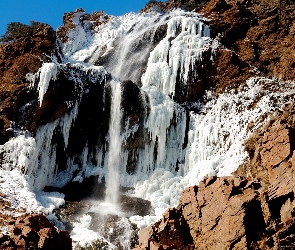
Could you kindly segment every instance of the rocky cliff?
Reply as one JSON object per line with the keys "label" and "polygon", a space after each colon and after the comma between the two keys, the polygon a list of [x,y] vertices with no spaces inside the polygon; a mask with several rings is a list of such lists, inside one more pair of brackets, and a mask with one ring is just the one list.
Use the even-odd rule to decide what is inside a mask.
{"label": "rocky cliff", "polygon": [[[63,249],[70,249],[71,241],[67,233],[57,230],[41,215],[25,215],[14,220],[10,215],[40,210],[38,202],[45,199],[45,191],[63,191],[69,200],[78,200],[85,196],[97,199],[104,195],[101,186],[108,182],[109,163],[115,155],[110,149],[112,139],[110,128],[114,120],[114,93],[116,84],[120,86],[120,106],[119,135],[116,139],[121,171],[117,181],[134,195],[151,201],[141,201],[149,210],[143,216],[150,212],[150,203],[159,211],[175,205],[178,190],[207,176],[200,183],[184,190],[176,207],[168,209],[161,220],[139,232],[138,249],[282,249],[294,247],[294,210],[295,128],[293,80],[295,59],[293,37],[295,4],[291,1],[220,0],[202,1],[173,0],[165,2],[148,3],[139,15],[131,14],[121,18],[110,17],[102,11],[89,15],[82,8],[64,15],[64,24],[56,32],[44,24],[30,37],[24,36],[12,42],[0,45],[0,143],[1,183],[5,183],[5,173],[16,170],[27,179],[14,189],[1,186],[1,227],[10,229],[10,235],[2,235],[0,241],[7,247],[56,249],[56,243],[64,245]],[[37,208],[26,203],[17,191],[20,187],[38,197]],[[232,164],[231,160],[242,152],[247,151],[247,156]],[[206,166],[198,175],[193,171],[194,165]],[[253,113],[248,120],[239,114],[249,110]],[[234,172],[230,177],[207,177],[213,175]],[[132,210],[137,205],[129,205],[124,210]],[[174,8],[182,8],[193,12],[179,11]],[[239,149],[238,143],[243,143],[243,149]],[[225,100],[218,102],[220,96]],[[91,190],[95,187],[102,190]]]}
{"label": "rocky cliff", "polygon": [[178,206],[167,211],[162,219],[153,225],[140,231],[139,238],[140,245],[137,249],[247,249],[282,249],[294,247],[294,181],[294,148],[293,141],[294,135],[292,123],[294,122],[293,107],[285,107],[285,111],[272,117],[268,123],[247,141],[246,147],[250,155],[250,163],[246,164],[236,171],[233,176],[220,178],[212,177],[203,180],[198,186],[190,187],[184,190]]}
{"label": "rocky cliff", "polygon": [[52,249],[72,249],[72,241],[67,231],[61,231],[56,229],[48,220],[45,216],[38,214],[33,214],[29,215],[24,215],[20,216],[16,219],[14,218],[10,218],[6,219],[6,220],[10,233],[9,235],[5,235],[1,234],[0,239],[1,244],[0,249]]}
{"label": "rocky cliff", "polygon": [[[230,177],[210,177],[200,182],[198,186],[189,187],[183,191],[179,204],[176,208],[168,209],[162,219],[156,223],[140,231],[139,236],[139,246],[135,249],[291,249],[295,248],[294,231],[294,168],[294,125],[293,102],[289,102],[281,111],[269,116],[269,121],[262,127],[255,131],[245,143],[245,148],[249,154],[248,160]],[[295,10],[293,1],[230,1],[214,0],[197,7],[199,11],[210,18],[209,22],[213,30],[220,40],[234,55],[235,60],[229,61],[222,60],[222,64],[232,68],[236,63],[241,68],[255,67],[260,74],[281,79],[294,80],[292,65],[294,58],[292,36],[294,22],[291,15]],[[215,76],[217,86],[224,81],[228,83],[227,87],[236,87],[243,83],[241,71],[232,71],[229,75],[224,67]],[[222,56],[218,52],[217,59],[213,64],[218,62],[218,57]],[[220,65],[214,69],[220,70]]]}

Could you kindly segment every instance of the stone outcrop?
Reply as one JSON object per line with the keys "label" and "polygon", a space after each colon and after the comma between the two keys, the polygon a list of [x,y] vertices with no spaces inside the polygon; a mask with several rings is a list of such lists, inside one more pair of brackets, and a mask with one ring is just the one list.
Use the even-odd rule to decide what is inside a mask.
{"label": "stone outcrop", "polygon": [[[260,239],[259,232],[265,230],[265,225],[262,214],[261,203],[259,199],[259,190],[261,186],[258,183],[231,177],[218,178],[212,177],[203,181],[197,186],[190,187],[185,190],[182,195],[178,207],[168,210],[160,221],[149,227],[139,232],[139,249],[208,249],[209,245],[211,249],[240,249],[250,246],[252,242]],[[248,220],[250,215],[254,216],[253,220]]]}
{"label": "stone outcrop", "polygon": [[250,157],[249,162],[245,166],[238,169],[235,174],[241,176],[243,175],[249,177],[258,179],[266,185],[273,181],[274,172],[277,171],[278,167],[282,165],[284,166],[292,161],[292,157],[295,147],[294,142],[295,114],[293,109],[295,103],[291,104],[285,106],[283,111],[279,111],[270,117],[268,122],[261,128],[255,131],[245,143],[245,148],[248,152]]}
{"label": "stone outcrop", "polygon": [[164,12],[168,11],[174,8],[182,8],[190,11],[194,10],[198,11],[199,10],[207,4],[210,0],[177,0],[163,1],[159,1],[155,0],[157,1],[149,1],[146,5],[141,11],[141,12],[145,12],[149,11],[154,8],[157,8],[163,11]]}
{"label": "stone outcrop", "polygon": [[1,101],[0,106],[0,143],[2,144],[8,140],[11,135],[11,131],[7,130],[11,125],[9,121],[14,121],[18,119],[20,107],[35,98],[28,90],[29,83],[26,79],[26,73],[36,73],[41,66],[43,62],[46,62],[50,59],[46,56],[50,56],[59,50],[57,49],[55,33],[49,25],[42,25],[31,38],[25,36],[18,39],[11,43],[0,44],[0,97]]}
{"label": "stone outcrop", "polygon": [[104,11],[95,12],[91,14],[87,14],[82,8],[79,8],[72,12],[66,13],[65,13],[63,17],[63,25],[58,28],[57,31],[57,35],[64,43],[68,41],[68,37],[67,34],[70,30],[75,28],[77,24],[76,25],[75,21],[76,16],[77,18],[85,29],[92,30],[96,27],[100,25],[109,21],[110,17],[105,14]]}
{"label": "stone outcrop", "polygon": [[[197,186],[190,187],[184,190],[179,203],[178,207],[167,210],[162,219],[156,223],[144,229],[139,232],[139,245],[135,249],[155,250],[166,249],[264,249],[285,249],[282,247],[294,247],[294,235],[295,221],[293,217],[295,212],[294,195],[294,166],[286,170],[286,166],[281,166],[280,172],[284,176],[278,176],[266,190],[259,181],[251,181],[246,179],[234,177],[223,177],[221,178],[211,177],[203,181]],[[282,181],[289,183],[285,186]]]}
{"label": "stone outcrop", "polygon": [[184,190],[178,206],[167,211],[161,220],[153,225],[139,232],[139,245],[136,249],[225,249],[281,249],[294,248],[295,212],[295,176],[294,117],[293,104],[284,107],[283,112],[278,112],[270,118],[268,123],[262,128],[254,132],[245,145],[251,159],[238,169],[232,177],[211,177],[204,180],[198,186],[190,187]]}
{"label": "stone outcrop", "polygon": [[45,216],[36,214],[30,215],[22,215],[16,219],[12,218],[8,219],[7,223],[10,233],[9,235],[0,234],[0,249],[39,249],[54,250],[59,249],[68,250],[72,249],[72,241],[68,233],[69,232],[58,230],[49,222]]}
{"label": "stone outcrop", "polygon": [[275,77],[291,80],[295,79],[295,75],[293,69],[295,61],[293,35],[294,37],[294,17],[295,5],[294,1],[289,0],[285,1],[275,0],[276,1],[258,0],[241,1],[239,0],[212,0],[202,8],[198,10],[210,19],[210,27],[215,35],[219,34],[221,43],[232,50],[236,52],[241,62],[250,64],[254,66],[270,78]]}

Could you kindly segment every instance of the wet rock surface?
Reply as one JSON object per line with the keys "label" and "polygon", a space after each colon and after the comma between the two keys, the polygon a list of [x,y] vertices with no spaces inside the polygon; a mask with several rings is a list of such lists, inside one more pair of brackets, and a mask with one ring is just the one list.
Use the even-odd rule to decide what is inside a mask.
{"label": "wet rock surface", "polygon": [[[75,223],[79,222],[81,217],[85,215],[91,216],[91,222],[88,228],[96,232],[97,232],[110,242],[120,249],[126,249],[135,247],[138,243],[138,232],[139,230],[136,225],[130,222],[129,217],[135,215],[145,216],[153,214],[151,202],[140,198],[128,196],[121,193],[119,197],[119,201],[118,208],[109,205],[104,201],[105,191],[105,181],[98,182],[98,176],[93,176],[86,179],[81,183],[77,182],[71,182],[62,189],[58,189],[51,187],[46,187],[46,191],[57,191],[65,193],[65,205],[62,206],[54,211],[54,213],[63,224],[68,232],[72,232]],[[122,188],[122,192],[127,191],[127,188]]]}

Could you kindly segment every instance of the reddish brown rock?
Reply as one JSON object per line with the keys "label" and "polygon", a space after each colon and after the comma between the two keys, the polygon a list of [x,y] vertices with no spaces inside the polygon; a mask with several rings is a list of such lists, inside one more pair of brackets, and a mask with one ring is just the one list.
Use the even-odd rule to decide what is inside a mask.
{"label": "reddish brown rock", "polygon": [[281,196],[287,195],[292,192],[294,192],[295,183],[294,174],[295,174],[294,170],[295,166],[290,164],[290,162],[285,162],[281,164],[276,168],[271,170],[270,169],[269,176],[270,180],[270,184],[268,188],[269,198],[270,200]]}
{"label": "reddish brown rock", "polygon": [[289,129],[279,125],[275,125],[271,127],[269,131],[265,133],[262,139],[262,149],[260,153],[262,162],[263,165],[270,170],[274,167],[283,162],[286,158],[290,156],[293,148],[292,147],[291,143],[292,139],[292,135]]}
{"label": "reddish brown rock", "polygon": [[[255,131],[245,143],[245,148],[249,154],[249,162],[244,165],[244,167],[240,167],[235,174],[239,176],[245,176],[260,180],[262,184],[267,186],[275,181],[279,176],[283,177],[281,171],[287,171],[292,164],[294,158],[292,157],[294,149],[294,137],[295,119],[294,104],[290,104],[285,106],[283,111],[277,112],[269,117],[269,121],[261,128]],[[278,166],[282,166],[279,169]]]}
{"label": "reddish brown rock", "polygon": [[[168,1],[149,1],[147,5],[139,12],[146,12],[151,10],[152,8],[157,7],[161,10],[165,12],[166,12],[174,8],[182,8],[191,11],[191,10],[195,10],[197,11],[199,10],[207,4],[211,0],[172,0]],[[219,6],[223,5],[218,3],[217,5]],[[224,1],[219,1],[222,2],[226,2]]]}
{"label": "reddish brown rock", "polygon": [[[293,248],[295,240],[294,236],[295,224],[295,154],[292,143],[292,129],[286,129],[286,123],[292,125],[293,119],[288,116],[278,116],[285,120],[285,127],[279,121],[271,122],[266,126],[266,131],[260,134],[258,152],[267,149],[271,152],[268,160],[258,161],[267,170],[267,180],[253,181],[241,178],[231,177],[211,177],[204,180],[197,186],[189,187],[183,191],[178,207],[168,210],[160,221],[139,232],[139,245],[136,249],[210,249],[278,249]],[[281,145],[289,145],[286,154],[283,150],[284,146],[280,152]],[[255,179],[255,170],[251,178]],[[268,156],[261,154],[262,158]]]}
{"label": "reddish brown rock", "polygon": [[249,181],[231,177],[220,178],[212,177],[201,182],[199,186],[190,187],[183,191],[178,208],[169,209],[160,221],[140,232],[139,237],[140,249],[209,249],[230,249],[232,248],[241,249],[249,247],[254,242],[260,240],[260,233],[264,232],[266,226],[263,219],[263,214],[259,197],[259,191],[260,187],[259,183]]}
{"label": "reddish brown rock", "polygon": [[36,214],[30,215],[23,215],[15,219],[11,218],[7,221],[10,234],[8,235],[0,235],[0,249],[44,249],[49,250],[64,249],[62,250],[72,249],[72,241],[68,233],[69,232],[58,230],[49,222],[45,216]]}
{"label": "reddish brown rock", "polygon": [[57,31],[57,35],[64,43],[68,41],[67,32],[76,27],[76,25],[73,20],[75,18],[76,14],[80,12],[85,13],[80,16],[79,20],[80,20],[84,28],[88,27],[88,29],[93,29],[98,26],[109,21],[111,16],[107,16],[104,12],[105,11],[94,12],[90,15],[85,12],[82,8],[79,8],[72,12],[66,13],[65,13],[63,17],[63,25],[58,28]]}
{"label": "reddish brown rock", "polygon": [[35,98],[28,90],[29,83],[26,79],[26,73],[36,73],[42,64],[42,61],[48,61],[48,57],[57,52],[56,39],[55,33],[49,25],[41,25],[39,29],[31,36],[24,36],[10,43],[0,44],[0,101],[1,99],[0,108],[0,142],[1,144],[8,140],[11,135],[11,131],[6,130],[11,126],[10,121],[17,121],[19,114],[19,108],[26,103]]}
{"label": "reddish brown rock", "polygon": [[272,1],[264,0],[252,0],[248,1],[232,0],[210,0],[202,9],[197,9],[210,19],[211,29],[213,34],[220,34],[222,44],[236,52],[242,62],[251,64],[270,77],[274,76],[284,79],[295,79],[294,69],[295,61],[294,47],[295,45],[293,37],[294,33],[294,18],[295,6],[294,2],[290,0],[284,1],[276,0]]}

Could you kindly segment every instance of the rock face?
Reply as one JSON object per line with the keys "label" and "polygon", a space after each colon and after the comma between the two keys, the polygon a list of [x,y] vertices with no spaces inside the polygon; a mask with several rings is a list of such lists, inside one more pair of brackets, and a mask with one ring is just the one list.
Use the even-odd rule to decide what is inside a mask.
{"label": "rock face", "polygon": [[285,106],[283,111],[277,112],[269,118],[269,122],[263,127],[254,132],[250,138],[245,143],[245,148],[248,152],[250,157],[249,163],[246,167],[242,167],[235,173],[241,176],[248,172],[248,177],[259,179],[266,185],[273,181],[275,170],[276,172],[279,166],[285,166],[291,162],[294,149],[294,141],[295,115],[293,109],[295,103]]}
{"label": "rock face", "polygon": [[193,9],[198,10],[208,3],[210,1],[208,0],[172,0],[168,1],[164,1],[166,2],[158,1],[149,1],[149,3],[140,11],[142,12],[146,12],[150,10],[155,7],[160,9],[165,12],[170,10],[174,8],[183,8],[190,11],[195,10]]}
{"label": "rock face", "polygon": [[49,25],[42,25],[32,37],[23,37],[11,43],[0,45],[0,97],[1,101],[0,108],[0,143],[2,144],[8,140],[11,135],[11,131],[6,131],[11,125],[9,121],[17,121],[19,114],[19,109],[26,103],[35,98],[28,90],[28,82],[26,79],[26,73],[36,73],[42,65],[42,61],[48,61],[47,57],[57,52],[56,40],[55,33]]}
{"label": "rock face", "polygon": [[[295,117],[292,104],[282,112],[275,114],[264,128],[257,130],[244,145],[249,154],[251,159],[235,173],[236,177],[210,178],[204,180],[197,186],[187,188],[183,193],[178,207],[168,210],[159,222],[141,231],[138,249],[273,249],[294,248],[295,223],[293,218],[295,214],[295,163],[294,142]],[[41,108],[35,91],[29,91],[26,73],[36,73],[44,62],[50,62],[52,54],[59,61],[59,47],[57,35],[64,43],[68,40],[67,32],[76,27],[75,20],[78,17],[83,28],[91,32],[97,26],[108,21],[109,17],[102,12],[98,12],[88,15],[81,8],[64,16],[64,24],[56,33],[46,24],[31,37],[23,37],[10,44],[0,44],[0,144],[7,142],[13,135],[12,126],[30,131],[34,135],[40,127],[57,119],[71,110],[68,104],[79,100],[79,113],[70,131],[69,144],[66,150],[59,131],[55,131],[51,143],[57,145],[57,171],[63,171],[69,156],[79,155],[86,144],[94,156],[99,147],[105,146],[110,116],[110,86],[107,86],[107,77],[102,81],[92,82],[90,75],[70,65],[60,66],[57,81],[51,80]],[[223,0],[172,0],[167,2],[149,3],[143,11],[153,8],[159,8],[165,11],[177,7],[200,11],[207,17],[214,37],[224,45],[215,51],[209,50],[204,52],[203,59],[195,68],[198,77],[185,86],[178,79],[174,99],[180,105],[198,100],[207,88],[213,88],[219,94],[227,88],[238,89],[249,77],[260,75],[291,80],[295,80],[295,61],[294,46],[295,22],[294,18],[295,5],[293,1]],[[10,236],[0,236],[0,247],[25,249],[31,247],[46,249],[71,249],[71,243],[67,233],[55,230],[42,215],[30,215],[9,221]],[[123,121],[129,121],[131,126],[139,125],[134,137],[130,137],[124,147],[128,150],[144,147],[144,113],[150,112],[144,105],[145,100],[137,84],[129,80],[122,83],[123,92],[122,105],[124,109]],[[166,26],[159,27],[153,42],[153,47],[165,36]],[[136,163],[130,155],[128,161],[127,174],[133,174],[136,170]],[[83,88],[69,77],[73,70],[83,81]],[[107,58],[99,60],[94,64],[99,65],[107,64]],[[145,48],[146,44],[138,44],[133,50]],[[143,203],[137,209],[149,208],[148,204]],[[130,202],[125,200],[126,207],[130,208]],[[146,66],[141,65],[143,71]]]}
{"label": "rock face", "polygon": [[[201,182],[199,186],[190,187],[185,190],[182,195],[178,207],[169,210],[164,214],[164,218],[155,224],[141,231],[139,235],[140,249],[207,249],[210,245],[210,249],[234,249],[232,248],[241,249],[244,247],[250,246],[251,242],[259,239],[258,231],[265,229],[265,224],[263,219],[258,190],[261,186],[257,183],[232,177],[218,178],[212,177]],[[248,215],[255,215],[255,220],[247,220]]]}
{"label": "rock face", "polygon": [[183,191],[178,207],[168,210],[160,221],[151,226],[140,231],[139,236],[140,245],[135,249],[209,249],[236,249],[277,249],[294,248],[295,212],[295,158],[294,135],[294,117],[293,105],[289,104],[282,112],[277,112],[264,127],[255,132],[245,144],[250,156],[250,162],[242,166],[234,173],[235,177],[224,177],[220,178],[212,177],[203,180],[198,186],[190,187]]}
{"label": "rock face", "polygon": [[[258,181],[251,181],[246,179],[231,177],[225,177],[221,178],[211,177],[203,181],[197,186],[190,187],[185,190],[182,195],[178,207],[170,209],[166,212],[161,220],[153,225],[140,231],[139,236],[139,245],[136,249],[235,249],[283,249],[283,247],[292,247],[294,242],[293,235],[295,224],[293,216],[295,207],[293,203],[294,195],[294,166],[288,169],[283,168],[277,170],[284,174],[276,178],[266,190],[262,186]],[[281,185],[285,182],[288,185]]]}
{"label": "rock face", "polygon": [[67,42],[68,39],[67,34],[68,31],[75,28],[76,27],[75,20],[74,20],[76,17],[80,19],[84,27],[88,29],[93,29],[98,26],[108,21],[110,17],[106,15],[103,11],[95,12],[90,15],[85,12],[82,8],[79,8],[72,12],[66,13],[65,13],[63,17],[63,25],[58,28],[57,31],[57,35],[63,42]]}
{"label": "rock face", "polygon": [[10,235],[0,235],[0,249],[48,249],[46,250],[55,249],[61,249],[68,250],[72,249],[72,241],[68,233],[69,232],[57,230],[43,215],[31,214],[33,215],[22,215],[16,219],[10,218],[7,223],[10,231]]}
{"label": "rock face", "polygon": [[219,34],[221,43],[236,52],[241,62],[250,64],[256,67],[268,77],[278,77],[284,79],[293,80],[295,76],[293,71],[295,57],[293,52],[294,48],[293,38],[294,32],[294,18],[295,4],[292,0],[284,1],[274,0],[276,1],[258,0],[243,1],[233,0],[212,0],[201,9],[199,11],[210,18],[211,29],[216,35]]}

